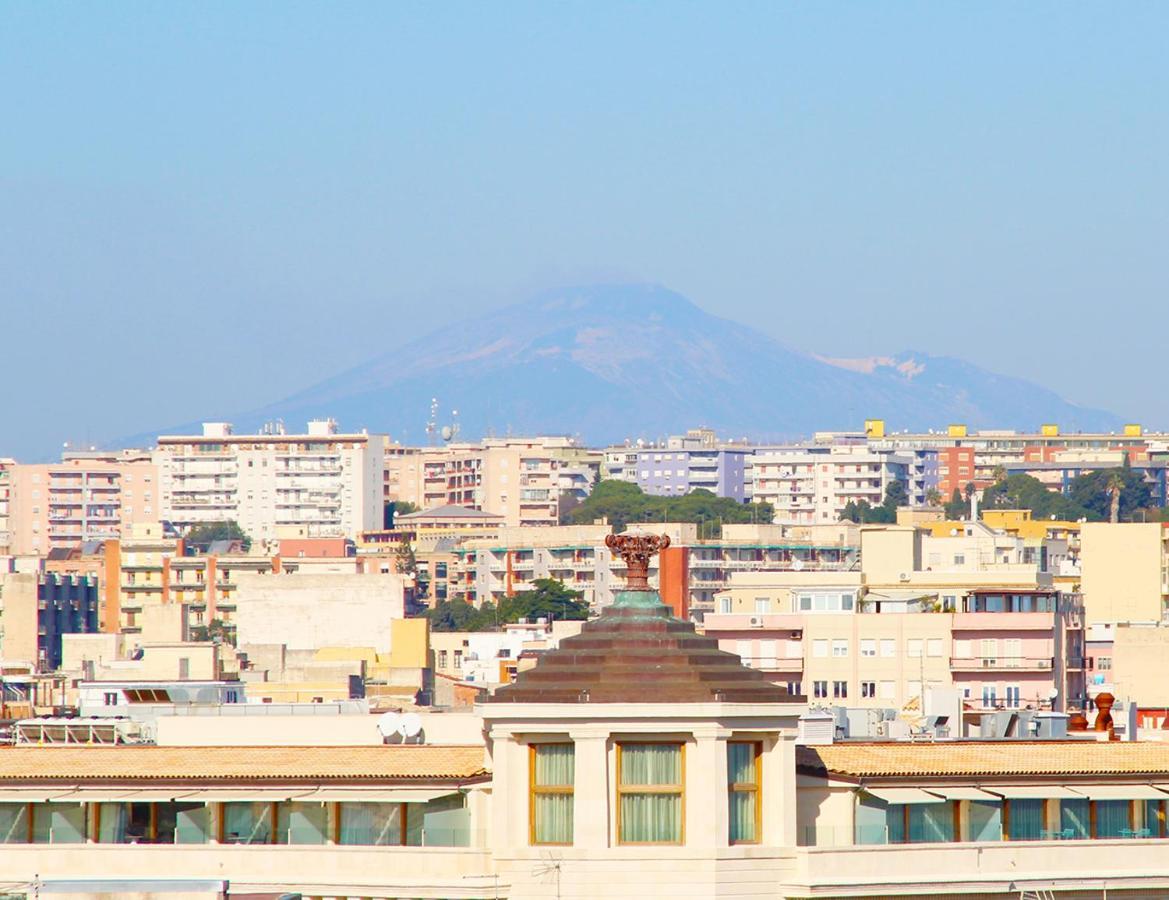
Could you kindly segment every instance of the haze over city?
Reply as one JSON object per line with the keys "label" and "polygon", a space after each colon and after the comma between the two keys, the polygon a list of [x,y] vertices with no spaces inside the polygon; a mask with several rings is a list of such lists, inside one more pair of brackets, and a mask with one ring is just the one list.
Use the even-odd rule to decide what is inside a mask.
{"label": "haze over city", "polygon": [[[522,300],[545,288],[615,281],[665,284],[710,312],[742,321],[798,349],[836,356],[890,355],[907,349],[957,357],[1052,388],[1070,401],[1156,424],[1169,424],[1169,402],[1158,386],[1169,183],[1163,5],[1072,8],[1057,4],[952,6],[636,5],[355,5],[341,9],[295,4],[106,7],[7,3],[0,11],[0,95],[8,112],[0,129],[0,298],[8,340],[0,371],[7,385],[35,382],[37,391],[9,390],[4,449],[23,458],[52,459],[66,439],[82,445],[260,407],[458,318]],[[76,352],[85,372],[51,362]]]}

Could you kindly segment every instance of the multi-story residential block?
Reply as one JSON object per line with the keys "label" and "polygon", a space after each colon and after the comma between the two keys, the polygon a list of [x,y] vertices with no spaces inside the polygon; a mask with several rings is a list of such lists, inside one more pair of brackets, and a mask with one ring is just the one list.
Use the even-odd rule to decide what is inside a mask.
{"label": "multi-story residential block", "polygon": [[753,501],[771,503],[775,511],[775,522],[781,524],[824,524],[839,521],[848,503],[865,501],[872,506],[881,505],[890,484],[900,481],[912,506],[923,505],[930,490],[936,486],[930,454],[919,455],[909,452],[873,450],[862,443],[833,443],[824,445],[756,449],[751,470]]}
{"label": "multi-story residential block", "polygon": [[66,452],[59,464],[14,464],[7,468],[8,486],[8,531],[10,535],[10,552],[15,555],[47,555],[51,550],[75,546],[85,541],[113,539],[128,531],[134,522],[159,520],[161,510],[161,493],[157,468],[148,453],[125,451],[118,453]]}
{"label": "multi-story residential block", "polygon": [[1088,623],[1156,623],[1169,618],[1169,523],[1083,523],[1080,534],[1080,555],[1085,614]]}
{"label": "multi-story residential block", "polygon": [[600,469],[601,453],[581,447],[569,438],[538,437],[534,438],[488,438],[476,444],[464,443],[428,448],[389,448],[386,459],[385,492],[386,500],[406,500],[424,510],[451,504],[500,515],[508,526],[555,525],[559,520],[560,498],[566,494],[581,500],[588,492]]}
{"label": "multi-story residential block", "polygon": [[0,458],[0,556],[10,555],[12,548],[12,535],[9,517],[10,513],[12,468],[16,465],[15,460],[8,458]]}
{"label": "multi-story residential block", "polygon": [[1029,554],[1021,539],[997,533],[975,522],[966,534],[939,539],[910,528],[866,528],[861,530],[861,567],[852,573],[758,572],[733,575],[731,588],[718,596],[719,612],[704,618],[706,632],[790,689],[825,703],[865,707],[896,706],[922,701],[926,689],[957,689],[970,725],[986,710],[1019,708],[1052,709],[1083,708],[1086,701],[1082,605],[1075,594],[1063,594],[1053,586],[1050,568],[1059,564],[1064,548],[1057,542],[1044,554]]}
{"label": "multi-story residential block", "polygon": [[659,445],[634,444],[607,448],[604,452],[605,477],[637,484],[645,493],[658,496],[680,496],[698,489],[707,490],[717,495],[747,502],[751,499],[751,470],[753,447],[745,443],[719,441],[714,432],[707,429],[695,429],[682,436],[671,436]]}
{"label": "multi-story residential block", "polygon": [[62,640],[64,635],[98,632],[99,599],[96,578],[89,576],[60,575],[53,573],[0,573],[0,655],[3,666],[22,665],[36,672],[52,672],[60,666],[62,658]]}
{"label": "multi-story residential block", "polygon": [[349,536],[383,526],[383,473],[385,457],[385,436],[364,433],[340,434],[332,420],[310,422],[306,434],[288,435],[277,429],[259,435],[234,435],[228,423],[205,423],[202,435],[160,436],[156,453],[161,491],[161,517],[183,530],[202,523],[235,520],[254,541],[275,539],[279,528],[286,526],[302,527],[310,537]]}

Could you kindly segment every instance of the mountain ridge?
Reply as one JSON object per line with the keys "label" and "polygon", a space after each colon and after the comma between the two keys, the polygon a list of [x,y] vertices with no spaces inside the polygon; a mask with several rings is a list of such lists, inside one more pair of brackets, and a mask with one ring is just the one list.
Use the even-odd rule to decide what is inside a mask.
{"label": "mountain ridge", "polygon": [[1112,413],[1072,405],[1047,388],[987,371],[967,361],[915,351],[856,359],[818,354],[784,344],[741,323],[710,314],[684,296],[655,284],[574,286],[546,291],[518,303],[449,324],[269,405],[233,418],[240,431],[280,417],[292,424],[330,415],[348,428],[364,427],[418,443],[434,396],[445,410],[458,409],[464,437],[504,432],[577,434],[592,444],[673,433],[702,424],[726,434],[772,440],[806,436],[817,430],[857,430],[865,418],[884,418],[897,429],[924,430],[962,421],[971,427],[1034,428],[1041,422],[1058,421],[1067,430],[1110,430],[1121,423]]}

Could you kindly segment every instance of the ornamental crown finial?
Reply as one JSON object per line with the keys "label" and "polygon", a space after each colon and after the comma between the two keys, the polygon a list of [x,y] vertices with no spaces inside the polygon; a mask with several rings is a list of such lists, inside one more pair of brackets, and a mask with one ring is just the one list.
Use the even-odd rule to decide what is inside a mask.
{"label": "ornamental crown finial", "polygon": [[613,553],[622,557],[627,565],[626,582],[626,589],[630,591],[646,591],[650,589],[648,582],[648,573],[650,558],[670,546],[670,540],[667,535],[639,534],[609,534],[605,540],[605,544]]}

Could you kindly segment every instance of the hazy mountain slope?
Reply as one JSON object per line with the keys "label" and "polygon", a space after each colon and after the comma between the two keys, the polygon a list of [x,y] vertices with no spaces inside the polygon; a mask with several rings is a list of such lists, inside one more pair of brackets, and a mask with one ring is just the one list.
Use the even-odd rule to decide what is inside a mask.
{"label": "hazy mountain slope", "polygon": [[964,361],[909,352],[889,359],[857,361],[828,360],[786,346],[743,325],[710,315],[682,296],[655,285],[608,285],[560,289],[474,319],[457,321],[275,404],[234,418],[240,430],[280,416],[294,429],[311,417],[334,416],[347,428],[365,427],[421,441],[431,397],[438,397],[444,412],[458,408],[465,438],[493,431],[575,433],[594,443],[639,435],[656,436],[704,423],[725,434],[772,438],[807,434],[817,429],[858,429],[865,417],[883,417],[894,428],[924,429],[958,421],[977,427],[1026,428],[1054,420],[1068,430],[1117,427],[1119,419],[1107,413],[1075,407],[1043,387],[990,373]]}

